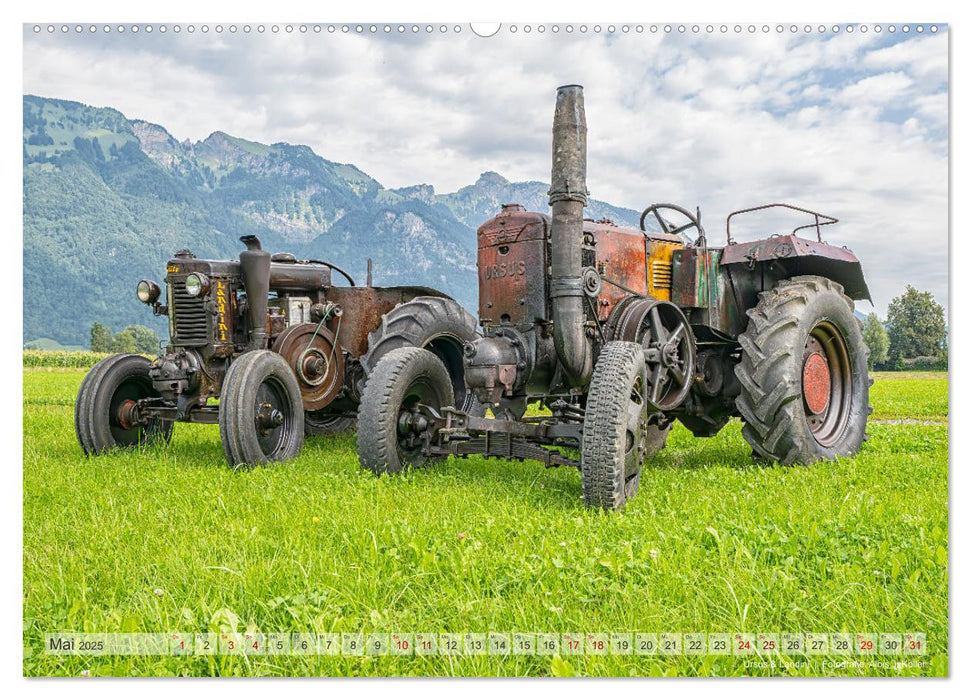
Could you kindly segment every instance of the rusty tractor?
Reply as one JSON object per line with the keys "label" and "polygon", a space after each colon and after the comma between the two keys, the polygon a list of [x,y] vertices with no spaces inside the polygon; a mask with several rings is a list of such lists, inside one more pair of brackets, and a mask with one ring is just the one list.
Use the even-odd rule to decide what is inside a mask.
{"label": "rusty tractor", "polygon": [[[452,457],[472,455],[579,467],[586,506],[617,510],[637,491],[643,463],[663,448],[672,423],[679,420],[696,436],[713,436],[736,415],[756,458],[785,464],[804,463],[856,453],[864,440],[869,407],[868,354],[851,300],[870,298],[859,261],[848,249],[823,243],[820,227],[837,222],[834,218],[782,203],[735,212],[727,218],[727,246],[710,246],[699,213],[671,204],[652,204],[642,212],[639,230],[583,218],[586,201],[586,127],[582,86],[559,88],[553,126],[551,216],[510,204],[478,229],[479,321],[484,335],[465,344],[465,385],[492,411],[492,417],[473,415],[453,405],[448,368],[431,353],[418,348],[397,349],[378,362],[363,393],[357,444],[361,465],[378,474]],[[731,223],[739,215],[770,208],[809,217],[809,224],[746,244],[732,238]],[[539,401],[543,415],[527,415],[527,407]],[[812,229],[814,240],[796,235]]]}
{"label": "rusty tractor", "polygon": [[[366,285],[360,286],[337,265],[319,260],[298,260],[289,253],[269,254],[255,236],[244,236],[239,260],[204,260],[183,249],[167,262],[165,302],[159,284],[145,279],[138,284],[137,297],[169,320],[170,344],[154,362],[140,355],[119,354],[101,361],[84,377],[76,402],[75,421],[77,438],[86,456],[170,440],[175,421],[218,424],[226,460],[233,466],[247,466],[289,459],[299,454],[305,435],[336,433],[354,427],[361,388],[371,370],[383,356],[400,347],[420,347],[434,355],[450,375],[448,402],[472,411],[473,396],[465,387],[462,369],[464,344],[479,336],[474,318],[451,298],[428,287],[373,287],[370,260]],[[349,286],[331,284],[332,271],[344,277]]]}

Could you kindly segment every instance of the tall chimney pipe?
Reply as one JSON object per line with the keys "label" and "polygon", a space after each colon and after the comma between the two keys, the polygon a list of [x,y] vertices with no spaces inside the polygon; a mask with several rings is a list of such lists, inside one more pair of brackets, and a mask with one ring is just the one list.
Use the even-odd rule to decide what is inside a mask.
{"label": "tall chimney pipe", "polygon": [[593,368],[593,350],[585,334],[585,315],[583,305],[582,264],[583,210],[587,202],[586,175],[586,141],[587,133],[582,85],[566,85],[557,89],[553,129],[551,187],[549,191],[549,203],[552,209],[551,240],[551,293],[554,341],[559,359],[571,388],[583,388],[589,383]]}
{"label": "tall chimney pipe", "polygon": [[250,330],[249,350],[257,350],[264,349],[266,345],[266,324],[271,265],[271,254],[263,250],[260,242],[255,235],[247,235],[240,238],[247,248],[239,254],[242,281],[246,292]]}

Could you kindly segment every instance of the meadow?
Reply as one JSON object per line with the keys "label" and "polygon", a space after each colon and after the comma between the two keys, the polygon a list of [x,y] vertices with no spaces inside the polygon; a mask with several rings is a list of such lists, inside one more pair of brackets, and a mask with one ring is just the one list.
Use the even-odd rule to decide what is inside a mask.
{"label": "meadow", "polygon": [[[72,406],[84,369],[24,368],[23,563],[24,674],[32,676],[281,675],[540,675],[946,675],[948,644],[948,399],[946,373],[877,374],[870,398],[875,410],[864,449],[855,457],[802,468],[754,464],[735,420],[715,438],[698,439],[676,424],[665,448],[647,467],[637,496],[618,514],[591,513],[582,507],[578,472],[466,458],[390,478],[375,478],[357,465],[353,435],[308,439],[297,461],[238,473],[225,467],[216,427],[179,425],[169,446],[85,460],[75,440]],[[838,665],[840,657],[799,657],[783,668],[732,656],[258,656],[62,657],[42,652],[44,632],[84,632],[512,632],[926,632],[928,654],[899,669],[872,663]]]}

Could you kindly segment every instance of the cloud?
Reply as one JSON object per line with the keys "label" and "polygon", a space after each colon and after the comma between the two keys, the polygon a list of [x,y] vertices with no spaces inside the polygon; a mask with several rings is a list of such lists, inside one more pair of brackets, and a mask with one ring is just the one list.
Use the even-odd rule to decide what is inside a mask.
{"label": "cloud", "polygon": [[862,61],[865,67],[880,69],[904,69],[913,77],[934,85],[946,82],[948,74],[948,34],[941,33],[899,42],[867,53]]}
{"label": "cloud", "polygon": [[[832,242],[851,246],[863,262],[880,313],[908,281],[930,291],[947,303],[948,186],[947,33],[907,37],[873,33],[725,35],[512,33],[506,30],[489,39],[463,34],[271,34],[25,35],[24,91],[116,108],[128,116],[160,123],[180,139],[201,139],[217,129],[255,141],[305,143],[327,159],[356,164],[389,188],[427,182],[443,193],[474,182],[480,172],[493,169],[512,180],[547,180],[549,173],[549,136],[553,91],[561,83],[585,84],[589,130],[589,187],[595,197],[636,209],[658,200],[702,206],[711,241],[723,241],[725,216],[732,210],[770,201],[788,201],[838,216],[842,222],[825,233]],[[777,222],[755,219],[740,228],[753,236],[776,230]]]}
{"label": "cloud", "polygon": [[907,95],[915,82],[903,72],[889,72],[867,77],[842,89],[839,94],[839,100],[849,105],[884,105],[900,99]]}

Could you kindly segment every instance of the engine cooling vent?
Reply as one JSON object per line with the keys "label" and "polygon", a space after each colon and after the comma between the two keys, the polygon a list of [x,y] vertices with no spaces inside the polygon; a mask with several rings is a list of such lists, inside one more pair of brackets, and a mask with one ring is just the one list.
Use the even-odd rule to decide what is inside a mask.
{"label": "engine cooling vent", "polygon": [[177,346],[203,346],[208,344],[209,316],[207,312],[204,297],[190,297],[185,290],[185,278],[170,280],[173,287],[173,309],[174,331],[173,344]]}
{"label": "engine cooling vent", "polygon": [[652,262],[652,286],[657,289],[665,289],[670,290],[672,285],[672,266],[671,262],[657,260]]}

